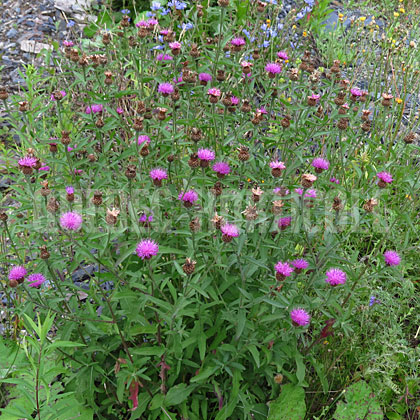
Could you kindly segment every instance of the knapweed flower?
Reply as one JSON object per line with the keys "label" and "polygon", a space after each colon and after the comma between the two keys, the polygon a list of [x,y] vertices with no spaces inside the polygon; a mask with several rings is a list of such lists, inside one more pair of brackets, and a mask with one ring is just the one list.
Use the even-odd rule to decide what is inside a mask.
{"label": "knapweed flower", "polygon": [[35,168],[38,162],[38,159],[34,157],[28,157],[30,156],[19,159],[18,162],[19,167],[23,174],[28,175],[32,174],[33,170],[34,166]]}
{"label": "knapweed flower", "polygon": [[290,217],[283,217],[278,220],[278,226],[281,230],[285,230],[288,226],[290,226],[292,218]]}
{"label": "knapweed flower", "polygon": [[173,60],[173,57],[171,55],[167,54],[166,54],[161,53],[157,55],[156,58],[157,61],[169,61]]}
{"label": "knapweed flower", "polygon": [[390,266],[397,266],[400,264],[401,260],[400,256],[399,255],[396,251],[389,250],[384,253],[385,263]]}
{"label": "knapweed flower", "polygon": [[212,80],[212,76],[208,73],[200,73],[198,77],[201,83],[201,84],[205,85]]}
{"label": "knapweed flower", "polygon": [[66,188],[65,186],[65,190],[67,194],[74,194],[74,188],[71,186],[67,186]]}
{"label": "knapweed flower", "polygon": [[240,51],[241,49],[245,44],[245,39],[238,37],[239,38],[234,38],[231,40],[231,44],[234,48],[236,51]]}
{"label": "knapweed flower", "polygon": [[14,280],[20,282],[23,280],[27,273],[27,270],[22,266],[13,266],[9,272],[8,277],[9,280]]}
{"label": "knapweed flower", "polygon": [[227,224],[222,225],[221,228],[222,236],[222,240],[227,243],[227,242],[231,242],[234,237],[238,237],[239,235],[239,229],[233,224],[225,223]]}
{"label": "knapweed flower", "polygon": [[94,104],[96,105],[87,106],[85,110],[85,112],[86,114],[97,113],[103,112],[103,105],[101,104]]}
{"label": "knapweed flower", "polygon": [[162,94],[162,95],[166,97],[173,93],[174,92],[174,88],[172,84],[167,82],[163,82],[165,83],[160,83],[158,87],[158,92]]}
{"label": "knapweed flower", "polygon": [[181,47],[181,43],[176,41],[175,42],[171,42],[170,41],[169,46],[171,50],[174,55],[178,55],[180,53]]}
{"label": "knapweed flower", "polygon": [[147,21],[143,20],[142,20],[138,22],[134,25],[138,28],[147,28],[149,27],[149,23]]}
{"label": "knapweed flower", "polygon": [[308,263],[305,259],[297,259],[290,262],[295,268],[295,272],[298,273],[307,268],[308,268],[309,264]]}
{"label": "knapweed flower", "polygon": [[[66,91],[62,90],[60,91],[59,91],[61,95],[62,98],[66,96]],[[53,93],[50,97],[51,101],[56,101],[56,99]]]}
{"label": "knapweed flower", "polygon": [[351,95],[356,98],[359,97],[361,97],[363,94],[362,90],[361,90],[358,88],[352,88],[350,91]]}
{"label": "knapweed flower", "polygon": [[39,171],[48,171],[50,170],[50,166],[46,165],[45,166],[41,166],[38,170]]}
{"label": "knapweed flower", "polygon": [[145,259],[149,259],[153,256],[157,255],[159,248],[158,244],[154,241],[150,239],[145,239],[138,243],[136,249],[136,253],[138,257],[144,260]]}
{"label": "knapweed flower", "polygon": [[220,89],[216,88],[210,88],[207,93],[208,93],[210,100],[211,103],[217,103],[220,96],[221,96],[221,92]]}
{"label": "knapweed flower", "polygon": [[151,17],[147,20],[147,24],[148,22],[149,27],[153,27],[157,25],[159,24],[157,23],[159,23],[157,19],[153,17]]}
{"label": "knapweed flower", "polygon": [[153,222],[154,218],[153,215],[146,216],[148,215],[146,213],[142,213],[139,219],[139,223],[141,223],[146,226],[150,224],[149,223]]}
{"label": "knapweed flower", "polygon": [[63,44],[66,47],[70,47],[74,46],[74,42],[72,41],[65,40],[64,39]]}
{"label": "knapweed flower", "polygon": [[239,103],[239,98],[235,97],[236,96],[231,96],[231,104],[234,105],[238,105]]}
{"label": "knapweed flower", "polygon": [[141,144],[145,143],[145,145],[151,144],[150,143],[151,140],[149,136],[145,135],[140,135],[137,140],[138,144],[139,145],[143,145]]}
{"label": "knapweed flower", "polygon": [[[304,197],[307,198],[315,198],[317,197],[317,193],[316,190],[312,189],[308,189],[305,193]],[[296,187],[295,192],[301,196],[303,195],[304,190],[301,188],[297,188]]]}
{"label": "knapweed flower", "polygon": [[244,74],[250,74],[252,70],[253,64],[253,63],[247,61],[243,61],[239,64],[241,64],[242,70]]}
{"label": "knapweed flower", "polygon": [[77,231],[81,228],[82,222],[82,217],[79,213],[75,212],[68,212],[61,215],[60,220],[60,224],[62,228],[73,231]]}
{"label": "knapweed flower", "polygon": [[121,115],[125,112],[124,111],[122,108],[118,107],[117,107],[116,111],[118,115]]}
{"label": "knapweed flower", "polygon": [[209,162],[215,159],[215,154],[213,150],[203,148],[198,150],[197,155],[200,160],[200,166],[204,168],[209,166]]}
{"label": "knapweed flower", "polygon": [[229,174],[230,172],[230,167],[227,163],[223,162],[218,162],[213,165],[212,169],[217,173],[219,177],[224,177],[224,176]]}
{"label": "knapweed flower", "polygon": [[277,177],[281,176],[282,171],[287,168],[283,162],[276,160],[278,161],[274,161],[270,162],[269,167],[270,165],[272,175],[275,177]]}
{"label": "knapweed flower", "polygon": [[315,172],[317,173],[321,173],[325,170],[328,170],[329,166],[329,162],[325,159],[318,157],[319,158],[315,158],[312,162],[312,166],[315,168]]}
{"label": "knapweed flower", "polygon": [[312,94],[312,95],[307,97],[307,103],[309,106],[313,106],[317,105],[318,102],[321,96],[322,95],[316,94]]}
{"label": "knapweed flower", "polygon": [[311,317],[310,316],[304,309],[300,308],[295,308],[290,312],[290,316],[292,321],[295,326],[305,326],[309,324],[310,322]]}
{"label": "knapweed flower", "polygon": [[186,192],[181,192],[178,197],[178,201],[179,200],[183,201],[184,206],[188,208],[192,207],[193,203],[198,200],[198,195],[195,191],[191,189]]}
{"label": "knapweed flower", "polygon": [[279,261],[275,266],[276,275],[276,279],[280,281],[282,281],[287,277],[291,276],[294,270],[294,267],[291,267],[288,262],[283,262]]}
{"label": "knapweed flower", "polygon": [[393,179],[391,174],[387,172],[383,171],[384,172],[377,173],[376,177],[377,176],[379,180],[378,182],[378,186],[381,188],[385,188],[387,185],[388,184],[392,183]]}
{"label": "knapweed flower", "polygon": [[325,281],[330,284],[330,285],[335,286],[346,283],[346,274],[345,272],[341,270],[336,268],[332,268],[326,272],[326,277]]}
{"label": "knapweed flower", "polygon": [[277,56],[281,59],[286,61],[286,60],[290,59],[289,58],[287,54],[287,52],[283,51],[279,51],[281,52],[277,52]]}
{"label": "knapweed flower", "polygon": [[269,63],[265,66],[265,70],[270,78],[274,78],[276,75],[280,73],[282,69],[280,64],[274,63]]}
{"label": "knapweed flower", "polygon": [[166,170],[159,168],[154,168],[156,169],[152,169],[149,174],[153,181],[154,185],[159,186],[163,185],[162,184],[162,180],[164,179],[167,179],[168,177]]}
{"label": "knapweed flower", "polygon": [[339,184],[340,182],[337,178],[333,177],[331,177],[330,180],[331,183]]}
{"label": "knapweed flower", "polygon": [[46,279],[42,274],[38,273],[35,273],[28,276],[27,281],[29,282],[29,286],[32,287],[38,287],[43,283],[47,280]]}

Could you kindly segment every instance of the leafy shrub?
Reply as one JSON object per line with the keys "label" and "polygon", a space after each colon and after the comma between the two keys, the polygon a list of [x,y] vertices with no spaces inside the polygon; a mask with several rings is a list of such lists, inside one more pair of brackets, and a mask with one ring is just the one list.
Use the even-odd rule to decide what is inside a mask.
{"label": "leafy shrub", "polygon": [[[16,340],[35,374],[22,379],[20,369],[9,370],[2,381],[41,391],[55,384],[50,398],[42,391],[13,406],[24,417],[51,415],[51,403],[89,407],[97,418],[263,419],[284,417],[276,411],[292,408],[297,419],[331,411],[330,395],[345,388],[363,361],[370,365],[362,369],[377,384],[385,379],[379,368],[390,360],[375,340],[387,328],[399,328],[402,319],[408,319],[410,335],[418,317],[411,309],[418,304],[412,279],[418,244],[418,192],[419,184],[416,106],[412,99],[419,91],[418,76],[407,64],[416,62],[416,51],[402,40],[398,46],[374,31],[365,34],[381,51],[366,51],[364,74],[335,60],[329,69],[317,67],[317,56],[308,49],[308,0],[286,16],[275,4],[221,1],[212,7],[175,1],[152,11],[157,19],[125,13],[116,25],[104,9],[97,22],[107,30],[88,29],[91,39],[66,40],[57,59],[48,52],[46,69],[27,69],[27,90],[21,95],[9,95],[4,87],[0,93],[11,126],[18,139],[14,155],[5,156],[14,183],[4,195],[0,215],[6,248],[0,259],[5,279],[2,283],[6,308],[6,335]],[[410,358],[404,365],[411,370],[416,354],[404,333],[400,343]],[[395,369],[392,375],[405,380],[406,371]],[[371,351],[378,355],[377,361],[366,362]],[[286,396],[291,392],[297,401],[294,407]],[[44,369],[47,361],[60,371]]]}

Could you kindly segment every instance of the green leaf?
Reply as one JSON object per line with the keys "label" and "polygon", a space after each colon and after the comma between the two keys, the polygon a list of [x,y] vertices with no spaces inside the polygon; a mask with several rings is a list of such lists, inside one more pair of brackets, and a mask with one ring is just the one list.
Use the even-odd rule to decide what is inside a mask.
{"label": "green leaf", "polygon": [[219,370],[219,367],[215,366],[211,367],[207,366],[209,367],[204,368],[202,372],[190,379],[190,382],[193,383],[198,382],[202,382],[208,378],[212,375],[217,371]]}
{"label": "green leaf", "polygon": [[260,366],[260,361],[259,352],[256,346],[255,345],[252,345],[248,346],[248,349],[252,355],[255,361],[257,367],[259,368]]}
{"label": "green leaf", "polygon": [[143,347],[139,347],[131,349],[131,352],[137,355],[146,356],[161,356],[165,351],[165,349],[161,347],[151,347],[141,346]]}
{"label": "green leaf", "polygon": [[276,400],[271,402],[269,406],[269,411],[268,420],[304,420],[306,412],[305,393],[303,388],[299,386],[291,384],[287,384],[282,387],[280,395]]}
{"label": "green leaf", "polygon": [[188,386],[185,384],[179,384],[169,389],[166,395],[164,402],[166,406],[171,406],[180,404],[187,399],[190,394],[195,388],[195,386]]}

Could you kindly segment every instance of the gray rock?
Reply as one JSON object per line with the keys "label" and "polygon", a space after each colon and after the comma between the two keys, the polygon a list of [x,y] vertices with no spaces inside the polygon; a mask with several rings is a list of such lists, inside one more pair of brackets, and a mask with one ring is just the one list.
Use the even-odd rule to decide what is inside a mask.
{"label": "gray rock", "polygon": [[10,39],[16,37],[16,36],[18,33],[18,31],[16,29],[12,28],[6,33],[7,38]]}

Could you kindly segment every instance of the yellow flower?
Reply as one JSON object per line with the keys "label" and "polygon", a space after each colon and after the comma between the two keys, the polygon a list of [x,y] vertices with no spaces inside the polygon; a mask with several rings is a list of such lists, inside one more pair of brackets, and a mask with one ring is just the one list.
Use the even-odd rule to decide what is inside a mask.
{"label": "yellow flower", "polygon": [[367,51],[364,49],[363,48],[362,53],[365,53]]}
{"label": "yellow flower", "polygon": [[405,13],[405,9],[404,8],[400,8],[399,11],[400,13],[404,14]]}
{"label": "yellow flower", "polygon": [[307,35],[308,35],[306,31],[303,31],[303,37],[307,37]]}
{"label": "yellow flower", "polygon": [[339,16],[338,14],[339,18],[343,18],[344,16],[344,14],[340,13],[339,12]]}
{"label": "yellow flower", "polygon": [[297,27],[298,26],[294,25],[293,24],[292,29],[296,29]]}
{"label": "yellow flower", "polygon": [[271,21],[272,20],[268,19],[266,21],[267,24],[271,23]]}
{"label": "yellow flower", "polygon": [[328,340],[324,340],[323,344],[326,345],[329,343]]}
{"label": "yellow flower", "polygon": [[288,97],[287,100],[289,102],[291,102],[292,98],[290,97]]}
{"label": "yellow flower", "polygon": [[400,104],[404,101],[400,98],[395,98],[395,101],[399,104]]}
{"label": "yellow flower", "polygon": [[358,19],[362,22],[364,22],[366,19],[366,17],[364,16],[362,16]]}
{"label": "yellow flower", "polygon": [[262,180],[260,181],[263,183],[266,181]]}
{"label": "yellow flower", "polygon": [[399,17],[399,13],[398,12],[394,12],[394,17],[397,17],[395,18]]}
{"label": "yellow flower", "polygon": [[285,60],[285,63],[289,63],[289,60]]}

